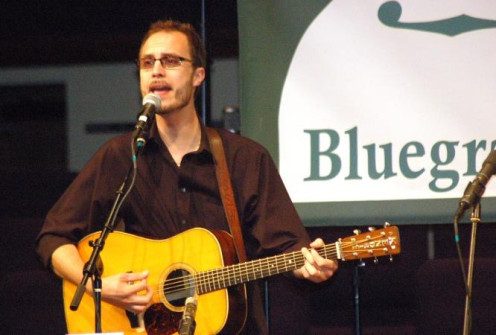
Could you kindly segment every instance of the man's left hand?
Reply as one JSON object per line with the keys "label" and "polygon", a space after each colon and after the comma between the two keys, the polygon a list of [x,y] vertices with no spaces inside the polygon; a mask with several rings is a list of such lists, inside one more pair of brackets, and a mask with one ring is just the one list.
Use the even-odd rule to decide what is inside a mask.
{"label": "man's left hand", "polygon": [[294,275],[298,278],[304,278],[313,282],[317,283],[322,282],[330,278],[335,272],[338,268],[337,260],[328,259],[324,258],[318,254],[319,253],[315,250],[324,247],[324,241],[320,238],[318,238],[310,244],[310,248],[303,247],[301,251],[304,257],[305,261],[304,265],[300,268],[293,271]]}

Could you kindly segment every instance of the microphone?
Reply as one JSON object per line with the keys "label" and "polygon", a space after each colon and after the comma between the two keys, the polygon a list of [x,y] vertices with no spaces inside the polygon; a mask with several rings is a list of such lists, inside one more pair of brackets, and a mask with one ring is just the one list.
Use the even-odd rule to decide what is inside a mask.
{"label": "microphone", "polygon": [[467,209],[474,206],[480,199],[485,191],[485,187],[492,175],[496,174],[496,150],[492,150],[484,162],[480,171],[472,182],[469,183],[466,188],[464,194],[459,203],[458,209],[454,219],[460,219],[464,214]]}
{"label": "microphone", "polygon": [[197,306],[197,301],[194,297],[190,297],[186,299],[185,305],[185,309],[182,318],[179,323],[179,327],[178,332],[179,335],[193,335],[195,330],[196,324],[195,317]]}
{"label": "microphone", "polygon": [[133,137],[133,143],[135,140],[138,144],[138,146],[143,146],[146,142],[145,138],[143,137],[143,133],[147,131],[153,122],[156,110],[160,109],[161,103],[161,99],[157,94],[153,93],[148,93],[143,99],[143,108],[139,113],[137,117],[138,120],[134,128]]}

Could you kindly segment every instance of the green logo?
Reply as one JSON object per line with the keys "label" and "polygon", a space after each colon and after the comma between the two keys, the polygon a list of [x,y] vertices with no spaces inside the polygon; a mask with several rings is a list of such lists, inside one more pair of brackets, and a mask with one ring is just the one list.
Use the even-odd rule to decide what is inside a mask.
{"label": "green logo", "polygon": [[476,18],[466,15],[462,15],[455,17],[438,21],[428,22],[406,23],[400,22],[402,11],[401,5],[396,1],[390,1],[382,4],[378,11],[378,17],[381,23],[390,27],[402,29],[416,30],[442,34],[449,36],[455,36],[467,32],[484,29],[496,28],[496,21]]}

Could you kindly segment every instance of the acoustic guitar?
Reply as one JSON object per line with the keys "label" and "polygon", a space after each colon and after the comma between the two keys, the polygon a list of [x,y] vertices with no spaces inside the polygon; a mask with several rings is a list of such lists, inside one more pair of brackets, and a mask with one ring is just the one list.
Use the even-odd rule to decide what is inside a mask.
{"label": "acoustic guitar", "polygon": [[[196,335],[228,334],[238,334],[244,326],[247,311],[245,283],[255,280],[298,269],[304,264],[304,259],[300,251],[292,252],[238,264],[231,235],[223,231],[211,231],[201,228],[194,228],[164,240],[152,240],[117,231],[108,236],[101,257],[104,266],[103,277],[126,272],[138,272],[149,270],[148,284],[154,288],[152,304],[143,315],[135,315],[111,304],[102,301],[101,312],[102,332],[123,332],[127,335],[132,334],[164,335],[177,334],[179,322],[182,316],[186,298],[194,296],[198,302],[196,317]],[[394,226],[386,226],[385,228],[351,236],[326,245],[318,250],[319,254],[326,258],[344,261],[395,255],[401,252],[398,228]],[[77,288],[73,283],[64,279],[63,288],[65,315],[69,333],[73,334],[94,332],[94,299],[88,294],[84,294],[78,309],[74,311],[70,310],[70,304]],[[84,261],[88,260],[92,252],[90,241],[97,239],[100,233],[96,232],[84,238],[78,245],[78,250]]]}

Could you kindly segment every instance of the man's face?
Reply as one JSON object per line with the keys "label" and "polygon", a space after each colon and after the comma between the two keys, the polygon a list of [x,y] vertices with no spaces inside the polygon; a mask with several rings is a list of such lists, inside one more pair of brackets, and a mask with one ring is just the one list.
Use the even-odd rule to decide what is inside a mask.
{"label": "man's face", "polygon": [[[163,114],[182,109],[189,105],[194,107],[194,96],[195,88],[202,84],[205,74],[204,68],[199,68],[195,69],[191,61],[182,61],[178,67],[168,68],[162,65],[160,61],[155,61],[152,67],[148,69],[140,68],[140,88],[143,97],[149,93],[154,93],[159,95],[161,99],[161,109],[157,114]],[[151,35],[144,43],[140,51],[140,58],[160,59],[167,55],[181,57],[188,60],[192,59],[187,37],[183,33],[174,31],[172,32],[158,32]]]}

